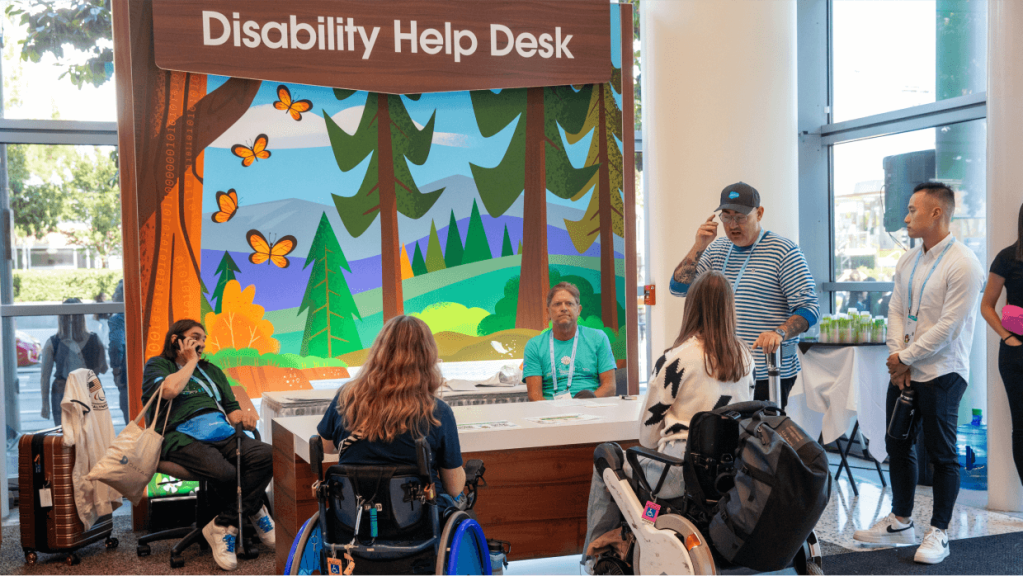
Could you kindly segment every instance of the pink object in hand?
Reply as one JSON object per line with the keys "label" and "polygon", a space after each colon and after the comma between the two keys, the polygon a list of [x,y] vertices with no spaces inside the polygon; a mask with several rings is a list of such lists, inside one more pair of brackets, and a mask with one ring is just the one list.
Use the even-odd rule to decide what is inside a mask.
{"label": "pink object in hand", "polygon": [[1023,308],[1013,305],[1005,305],[1002,310],[1002,326],[1007,330],[1016,334],[1023,334]]}

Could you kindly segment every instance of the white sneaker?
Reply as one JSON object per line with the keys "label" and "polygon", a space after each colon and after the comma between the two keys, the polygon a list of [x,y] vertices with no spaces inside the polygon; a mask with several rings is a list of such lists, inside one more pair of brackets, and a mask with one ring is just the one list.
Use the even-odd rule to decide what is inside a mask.
{"label": "white sneaker", "polygon": [[260,541],[265,545],[272,548],[275,546],[275,534],[274,530],[275,524],[264,505],[257,513],[249,517],[251,523],[259,537]]}
{"label": "white sneaker", "polygon": [[919,563],[930,564],[936,564],[948,557],[950,553],[947,533],[943,530],[932,526],[925,535],[921,544],[918,548],[914,556],[914,561]]}
{"label": "white sneaker", "polygon": [[901,523],[894,514],[890,514],[876,523],[870,529],[854,531],[853,539],[860,542],[873,544],[896,545],[914,544],[917,542],[912,519],[906,524]]}
{"label": "white sneaker", "polygon": [[215,524],[215,520],[211,520],[202,530],[203,535],[210,545],[215,561],[220,568],[226,571],[236,570],[238,566],[236,552],[236,545],[238,529],[232,526],[222,526]]}

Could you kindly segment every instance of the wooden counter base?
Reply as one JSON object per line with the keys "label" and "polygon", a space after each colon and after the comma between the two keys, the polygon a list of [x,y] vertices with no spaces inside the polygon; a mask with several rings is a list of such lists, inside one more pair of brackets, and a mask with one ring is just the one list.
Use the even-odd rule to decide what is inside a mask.
{"label": "wooden counter base", "polygon": [[[511,542],[510,560],[518,560],[580,554],[585,536],[587,504],[592,474],[592,460],[596,443],[549,447],[463,453],[463,460],[479,459],[484,461],[486,486],[481,486],[475,511],[487,537]],[[318,505],[309,488],[314,479],[309,464],[294,452],[294,439],[292,433],[274,421],[272,425],[274,477],[274,512],[277,530],[276,547],[277,573],[282,573],[293,541],[302,523],[316,511]],[[624,449],[638,443],[633,440],[620,442]]]}

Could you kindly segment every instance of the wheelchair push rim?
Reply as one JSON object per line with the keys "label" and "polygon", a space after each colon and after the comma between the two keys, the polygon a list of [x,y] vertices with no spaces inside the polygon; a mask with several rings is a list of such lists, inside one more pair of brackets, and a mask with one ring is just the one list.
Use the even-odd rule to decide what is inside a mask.
{"label": "wheelchair push rim", "polygon": [[441,534],[436,565],[436,574],[479,574],[491,576],[492,572],[489,550],[481,526],[464,511],[456,511],[448,519]]}
{"label": "wheelchair push rim", "polygon": [[304,523],[294,541],[287,559],[284,574],[292,575],[322,573],[321,559],[322,539],[320,535],[319,518],[318,510]]}

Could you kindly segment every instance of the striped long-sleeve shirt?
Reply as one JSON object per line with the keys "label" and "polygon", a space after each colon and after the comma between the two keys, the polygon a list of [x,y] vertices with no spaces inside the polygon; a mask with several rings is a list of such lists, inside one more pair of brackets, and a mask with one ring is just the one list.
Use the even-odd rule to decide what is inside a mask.
{"label": "striped long-sleeve shirt", "polygon": [[[726,238],[717,238],[705,251],[697,264],[697,274],[713,269],[721,271],[736,289],[737,333],[751,347],[762,332],[774,330],[795,314],[803,316],[812,327],[819,319],[819,307],[814,281],[801,250],[794,242],[768,231],[750,254],[751,247],[738,247]],[[801,368],[796,354],[782,354],[781,378],[794,377]],[[756,364],[755,379],[762,380],[767,378],[766,359],[762,351],[757,350],[753,352]],[[677,282],[672,278],[670,284],[672,294],[683,297],[688,293],[689,285]],[[735,287],[735,281],[748,256],[749,261],[739,286]],[[784,352],[793,351],[796,340],[795,335],[785,342]],[[729,264],[725,270],[726,257]]]}

